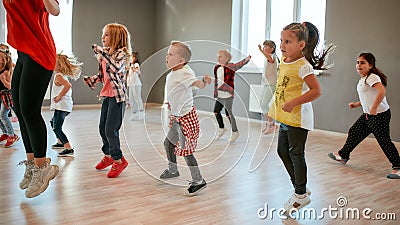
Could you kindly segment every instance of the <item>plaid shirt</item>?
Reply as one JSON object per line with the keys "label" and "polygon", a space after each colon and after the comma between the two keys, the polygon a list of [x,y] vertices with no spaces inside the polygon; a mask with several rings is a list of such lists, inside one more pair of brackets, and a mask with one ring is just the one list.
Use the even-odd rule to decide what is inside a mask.
{"label": "plaid shirt", "polygon": [[[112,88],[114,96],[117,102],[122,102],[127,100],[126,92],[127,93],[125,82],[127,70],[126,59],[127,56],[123,49],[117,49],[111,56],[106,50],[101,53],[97,53],[103,55],[102,60],[106,60],[106,72],[109,76],[110,81]],[[89,79],[89,87],[93,86],[96,82],[103,82],[104,76],[102,68],[102,64],[103,63],[99,62],[99,70],[98,74],[91,76],[95,82],[91,83]]]}
{"label": "plaid shirt", "polygon": [[244,59],[236,63],[229,63],[223,66],[224,68],[224,84],[222,84],[219,88],[218,85],[218,79],[217,72],[218,68],[222,66],[223,65],[216,65],[214,68],[215,83],[214,88],[214,97],[217,98],[218,96],[218,91],[222,91],[229,92],[233,98],[234,94],[234,81],[235,71],[239,70],[241,68],[249,62],[249,60],[247,60],[247,58]]}
{"label": "plaid shirt", "polygon": [[171,127],[172,126],[172,122],[176,120],[180,125],[182,129],[182,131],[185,137],[185,146],[180,146],[180,142],[178,141],[175,146],[175,155],[180,156],[185,156],[192,155],[195,151],[197,144],[199,138],[200,126],[198,118],[198,115],[194,106],[191,111],[183,116],[179,117],[176,117],[172,115],[170,115],[170,119],[169,123]]}

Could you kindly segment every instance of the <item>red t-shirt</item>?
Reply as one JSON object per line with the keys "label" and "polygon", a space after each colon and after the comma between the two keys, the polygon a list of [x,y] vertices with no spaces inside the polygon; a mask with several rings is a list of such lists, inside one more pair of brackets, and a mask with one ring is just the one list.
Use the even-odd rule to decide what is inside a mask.
{"label": "red t-shirt", "polygon": [[49,14],[46,10],[42,0],[12,0],[11,2],[7,0],[3,0],[3,4],[6,10],[8,31],[7,36],[7,42],[15,49],[28,55],[36,62],[48,70],[54,70],[56,62],[56,49],[52,35],[49,26]]}

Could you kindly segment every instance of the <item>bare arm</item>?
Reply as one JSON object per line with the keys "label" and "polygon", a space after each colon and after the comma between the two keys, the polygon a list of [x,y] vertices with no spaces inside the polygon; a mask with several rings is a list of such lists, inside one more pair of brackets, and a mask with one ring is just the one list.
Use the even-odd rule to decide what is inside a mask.
{"label": "bare arm", "polygon": [[290,112],[294,109],[293,108],[297,106],[305,103],[310,102],[316,99],[321,95],[321,91],[319,83],[315,75],[313,74],[305,77],[304,80],[307,85],[309,88],[309,90],[300,96],[289,101],[284,103],[282,106],[282,110],[286,112]]}
{"label": "bare arm", "polygon": [[350,102],[349,105],[350,109],[356,108],[361,106],[361,102],[359,101],[357,102]]}
{"label": "bare arm", "polygon": [[62,97],[66,95],[66,93],[70,90],[72,86],[70,82],[62,77],[61,75],[56,75],[55,78],[55,84],[58,86],[63,86],[63,88],[61,92],[56,96],[54,98],[54,102],[56,103],[60,101]]}
{"label": "bare arm", "polygon": [[0,74],[0,80],[4,85],[7,89],[11,89],[11,75],[9,70],[4,70],[6,71],[2,71],[4,72]]}
{"label": "bare arm", "polygon": [[376,115],[377,113],[377,109],[379,105],[382,101],[384,98],[386,93],[386,89],[385,88],[381,82],[377,82],[379,83],[375,83],[372,87],[378,92],[378,94],[372,106],[371,105],[370,114],[372,115]]}
{"label": "bare arm", "polygon": [[260,44],[259,43],[258,47],[260,51],[266,58],[269,63],[275,63],[275,58],[271,56],[271,55],[264,51],[263,50]]}
{"label": "bare arm", "polygon": [[58,2],[54,0],[43,0],[43,2],[47,11],[52,15],[54,16],[58,16],[60,12],[60,8]]}
{"label": "bare arm", "polygon": [[202,80],[197,80],[192,83],[192,87],[193,86],[197,87],[201,89],[205,88],[205,86],[211,83],[211,79],[209,75],[205,75]]}

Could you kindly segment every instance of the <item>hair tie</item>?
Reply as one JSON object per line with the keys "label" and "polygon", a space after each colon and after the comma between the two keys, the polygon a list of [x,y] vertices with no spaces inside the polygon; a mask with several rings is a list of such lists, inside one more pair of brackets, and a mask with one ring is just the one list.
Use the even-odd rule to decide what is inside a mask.
{"label": "hair tie", "polygon": [[302,22],[302,26],[307,27],[307,26],[306,22]]}

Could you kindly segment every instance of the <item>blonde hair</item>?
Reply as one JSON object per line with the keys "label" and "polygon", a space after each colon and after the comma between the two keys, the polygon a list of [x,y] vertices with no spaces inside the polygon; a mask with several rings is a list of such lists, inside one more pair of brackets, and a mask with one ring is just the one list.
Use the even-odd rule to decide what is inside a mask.
{"label": "blonde hair", "polygon": [[174,46],[178,48],[177,54],[178,53],[183,59],[184,57],[185,63],[188,63],[190,61],[191,55],[191,51],[190,47],[182,42],[178,41],[172,41],[171,44],[171,46]]}
{"label": "blonde hair", "polygon": [[2,69],[8,70],[11,75],[12,73],[13,65],[12,60],[11,53],[9,49],[9,46],[5,44],[1,43],[0,44],[0,57],[4,59],[5,62],[4,65],[0,65],[0,71],[4,70]]}
{"label": "blonde hair", "polygon": [[227,57],[228,61],[229,62],[230,62],[232,58],[232,56],[230,52],[228,50],[224,49],[225,50],[220,50],[217,52],[223,54]]}
{"label": "blonde hair", "polygon": [[64,75],[68,76],[75,80],[76,80],[80,77],[82,70],[82,63],[78,61],[75,57],[69,57],[65,55],[61,54],[57,54],[56,66],[54,72],[56,73],[60,73]]}

